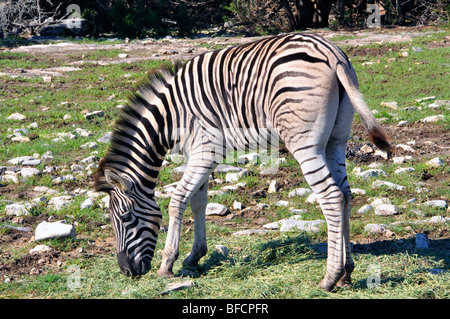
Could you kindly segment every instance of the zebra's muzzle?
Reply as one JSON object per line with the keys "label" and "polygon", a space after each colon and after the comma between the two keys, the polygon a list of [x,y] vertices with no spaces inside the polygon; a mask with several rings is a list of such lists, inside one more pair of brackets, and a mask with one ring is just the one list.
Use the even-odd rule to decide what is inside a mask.
{"label": "zebra's muzzle", "polygon": [[148,255],[142,258],[130,258],[125,251],[117,252],[117,257],[120,270],[125,276],[129,277],[133,277],[143,275],[147,273],[151,268],[151,259]]}

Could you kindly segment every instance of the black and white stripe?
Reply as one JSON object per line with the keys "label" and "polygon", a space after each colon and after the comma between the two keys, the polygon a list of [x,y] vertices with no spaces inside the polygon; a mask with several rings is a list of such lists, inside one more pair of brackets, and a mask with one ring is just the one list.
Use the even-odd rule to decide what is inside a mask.
{"label": "black and white stripe", "polygon": [[345,146],[349,136],[354,110],[358,112],[371,139],[378,147],[389,150],[389,145],[379,126],[359,93],[356,75],[350,62],[341,50],[321,37],[301,34],[289,34],[266,38],[252,43],[206,53],[196,57],[184,65],[166,69],[150,77],[148,82],[140,86],[138,94],[134,95],[116,126],[110,151],[102,160],[95,178],[95,188],[111,194],[111,215],[116,235],[119,265],[124,273],[130,275],[142,274],[148,271],[155,246],[161,215],[154,198],[155,182],[164,157],[169,150],[183,152],[188,158],[185,172],[172,197],[169,206],[169,228],[159,275],[171,276],[173,264],[177,258],[182,216],[186,207],[190,202],[195,220],[194,248],[184,264],[195,264],[207,251],[204,216],[207,199],[207,177],[223,159],[229,150],[247,150],[261,139],[276,134],[298,161],[308,183],[317,196],[328,225],[328,258],[326,275],[319,285],[327,290],[348,283],[353,266],[349,248],[349,217],[351,196],[345,169]]}

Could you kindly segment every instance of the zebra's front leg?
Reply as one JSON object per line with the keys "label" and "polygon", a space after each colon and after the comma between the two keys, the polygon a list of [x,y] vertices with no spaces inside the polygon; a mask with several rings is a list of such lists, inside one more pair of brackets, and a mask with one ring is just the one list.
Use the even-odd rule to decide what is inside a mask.
{"label": "zebra's front leg", "polygon": [[158,271],[158,276],[169,277],[173,277],[173,265],[177,259],[179,252],[178,253],[182,221],[183,214],[191,198],[203,184],[207,181],[210,174],[218,164],[203,160],[190,162],[188,163],[186,169],[171,198],[169,206],[169,226],[161,265]]}
{"label": "zebra's front leg", "polygon": [[205,218],[205,212],[208,200],[207,194],[208,184],[207,180],[192,197],[190,204],[194,218],[194,241],[191,253],[189,255],[183,262],[183,266],[195,266],[202,257],[206,255],[207,251],[206,229]]}

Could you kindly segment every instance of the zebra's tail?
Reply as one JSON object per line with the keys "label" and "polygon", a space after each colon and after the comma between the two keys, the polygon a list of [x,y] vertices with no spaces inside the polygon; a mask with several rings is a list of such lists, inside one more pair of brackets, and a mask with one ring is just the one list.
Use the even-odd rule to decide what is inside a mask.
{"label": "zebra's tail", "polygon": [[392,151],[392,148],[380,125],[375,118],[365,102],[362,95],[357,88],[357,84],[353,83],[349,74],[348,65],[339,63],[337,66],[337,76],[344,88],[352,104],[359,115],[366,130],[369,136],[370,141],[380,149],[386,151],[389,155]]}

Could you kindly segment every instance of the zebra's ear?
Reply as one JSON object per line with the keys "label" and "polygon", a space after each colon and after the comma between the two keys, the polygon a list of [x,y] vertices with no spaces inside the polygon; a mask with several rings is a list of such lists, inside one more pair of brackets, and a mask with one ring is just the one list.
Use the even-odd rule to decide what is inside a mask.
{"label": "zebra's ear", "polygon": [[124,179],[117,174],[108,169],[105,169],[104,174],[105,174],[105,178],[106,180],[111,186],[116,187],[121,190],[124,191],[130,190],[130,187],[129,182]]}

